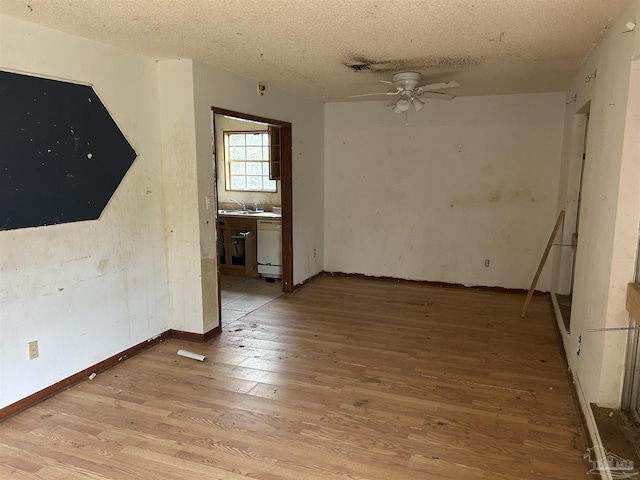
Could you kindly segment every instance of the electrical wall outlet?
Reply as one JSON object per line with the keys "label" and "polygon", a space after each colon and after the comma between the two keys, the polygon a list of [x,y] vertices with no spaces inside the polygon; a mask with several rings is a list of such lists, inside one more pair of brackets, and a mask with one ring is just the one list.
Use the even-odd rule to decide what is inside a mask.
{"label": "electrical wall outlet", "polygon": [[38,342],[36,339],[35,341],[29,342],[28,345],[28,356],[29,360],[33,360],[39,356]]}
{"label": "electrical wall outlet", "polygon": [[484,264],[485,267],[489,267],[490,265],[490,261],[489,259],[485,259]]}

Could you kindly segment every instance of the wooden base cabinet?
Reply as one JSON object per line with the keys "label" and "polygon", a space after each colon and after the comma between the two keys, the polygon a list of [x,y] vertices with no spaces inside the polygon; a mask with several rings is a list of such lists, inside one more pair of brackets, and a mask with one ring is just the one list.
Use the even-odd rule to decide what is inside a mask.
{"label": "wooden base cabinet", "polygon": [[258,277],[257,264],[257,237],[256,220],[251,218],[240,218],[229,216],[219,216],[217,221],[218,235],[218,243],[217,247],[220,263],[220,273],[225,274],[251,276]]}

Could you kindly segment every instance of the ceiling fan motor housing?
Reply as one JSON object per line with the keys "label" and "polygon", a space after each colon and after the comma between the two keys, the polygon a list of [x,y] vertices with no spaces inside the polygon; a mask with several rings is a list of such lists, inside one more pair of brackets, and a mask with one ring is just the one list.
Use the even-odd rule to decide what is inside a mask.
{"label": "ceiling fan motor housing", "polygon": [[421,74],[417,72],[408,71],[410,72],[398,72],[393,75],[393,82],[395,86],[404,91],[409,90],[413,90],[418,84],[421,78]]}

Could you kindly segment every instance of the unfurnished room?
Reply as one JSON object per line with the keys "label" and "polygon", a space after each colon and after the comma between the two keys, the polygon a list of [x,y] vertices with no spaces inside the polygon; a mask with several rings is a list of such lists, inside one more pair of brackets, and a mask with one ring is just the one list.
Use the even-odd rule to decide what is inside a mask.
{"label": "unfurnished room", "polygon": [[640,0],[293,1],[145,0],[3,0],[0,4],[0,478],[57,479],[516,479],[636,478],[640,471],[640,115]]}

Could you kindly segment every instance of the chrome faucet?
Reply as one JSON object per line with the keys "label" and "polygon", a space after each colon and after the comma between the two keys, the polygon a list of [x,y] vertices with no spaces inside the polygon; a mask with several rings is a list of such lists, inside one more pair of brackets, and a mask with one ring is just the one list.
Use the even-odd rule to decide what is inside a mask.
{"label": "chrome faucet", "polygon": [[239,205],[242,209],[242,210],[246,210],[247,209],[246,204],[247,203],[243,200],[239,201],[231,198],[229,200]]}

